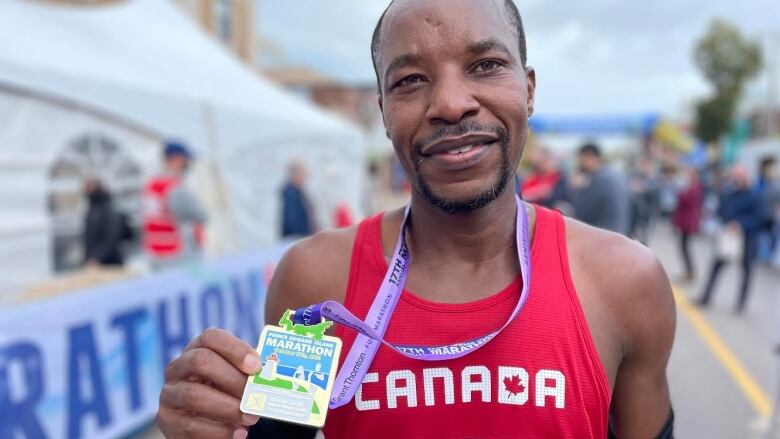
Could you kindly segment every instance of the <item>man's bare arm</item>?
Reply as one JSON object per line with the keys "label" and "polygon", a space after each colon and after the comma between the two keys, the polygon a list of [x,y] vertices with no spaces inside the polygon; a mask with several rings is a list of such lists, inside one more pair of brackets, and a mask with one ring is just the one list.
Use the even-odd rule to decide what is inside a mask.
{"label": "man's bare arm", "polygon": [[[240,413],[239,406],[247,376],[260,370],[261,361],[253,347],[224,330],[209,328],[193,340],[167,367],[157,417],[159,428],[168,439],[187,438],[226,439],[245,436],[246,427],[256,424],[258,417]],[[287,253],[279,265],[268,292],[266,311],[266,321],[274,323],[286,308],[293,308],[328,299],[342,300],[348,279],[351,247],[354,240],[354,228],[339,231],[325,232],[295,244]],[[275,425],[268,420],[251,430],[252,437],[278,437],[278,430],[268,430]],[[311,431],[299,430],[285,437],[313,437]]]}
{"label": "man's bare arm", "polygon": [[666,370],[673,342],[676,320],[674,300],[668,279],[658,260],[645,250],[625,259],[616,286],[624,288],[624,292],[616,307],[621,313],[620,318],[628,335],[623,358],[618,369],[612,398],[610,428],[618,439],[644,439],[658,437],[670,414],[671,406]]}

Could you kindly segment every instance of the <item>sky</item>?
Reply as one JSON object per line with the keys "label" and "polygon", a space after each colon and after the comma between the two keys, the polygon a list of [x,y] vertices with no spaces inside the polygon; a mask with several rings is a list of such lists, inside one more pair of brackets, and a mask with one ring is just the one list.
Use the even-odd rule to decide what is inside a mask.
{"label": "sky", "polygon": [[[780,0],[661,0],[647,1],[625,0],[515,0],[524,21],[528,50],[528,63],[537,70],[536,114],[632,114],[648,111],[680,116],[698,99],[708,95],[710,89],[695,67],[691,55],[697,39],[705,32],[710,21],[717,16],[737,25],[747,37],[768,41],[770,37],[779,40],[775,47],[780,48]],[[258,33],[279,48],[277,55],[267,54],[263,57],[266,63],[283,63],[309,66],[332,77],[348,82],[371,83],[374,79],[369,50],[371,34],[378,18],[388,3],[388,0],[296,0],[292,9],[289,2],[277,0],[258,0]],[[748,93],[760,94],[762,80],[758,80]]]}

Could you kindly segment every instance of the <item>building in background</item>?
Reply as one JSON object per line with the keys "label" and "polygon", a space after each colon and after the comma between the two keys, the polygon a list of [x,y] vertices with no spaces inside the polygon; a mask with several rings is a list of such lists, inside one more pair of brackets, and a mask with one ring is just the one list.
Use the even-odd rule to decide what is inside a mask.
{"label": "building in background", "polygon": [[381,123],[381,115],[377,103],[377,93],[375,84],[352,84],[336,80],[318,71],[308,67],[295,65],[283,65],[271,67],[261,68],[265,76],[298,95],[311,101],[322,108],[333,111],[355,123],[365,130],[370,130],[377,122]]}
{"label": "building in background", "polygon": [[255,53],[255,31],[254,27],[255,19],[255,0],[177,0],[190,15],[200,24],[202,28],[222,42],[243,61],[249,64],[254,63]]}
{"label": "building in background", "polygon": [[[253,64],[255,56],[255,0],[171,0],[181,5],[186,12],[205,30],[223,43],[245,63]],[[130,0],[43,0],[50,3],[80,6],[93,6],[110,5],[124,2]]]}

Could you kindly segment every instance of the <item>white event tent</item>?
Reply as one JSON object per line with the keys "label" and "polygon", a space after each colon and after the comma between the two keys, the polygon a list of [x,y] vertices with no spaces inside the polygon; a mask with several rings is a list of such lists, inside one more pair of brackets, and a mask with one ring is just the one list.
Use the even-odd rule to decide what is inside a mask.
{"label": "white event tent", "polygon": [[199,156],[191,182],[210,210],[208,249],[213,254],[271,245],[278,235],[279,190],[291,159],[303,159],[310,168],[310,193],[324,226],[336,205],[344,201],[357,213],[359,205],[363,154],[361,133],[351,125],[287,93],[249,69],[207,34],[171,0],[127,0],[100,6],[66,6],[32,0],[0,0],[0,119],[0,263],[4,268],[0,294],[49,278],[57,271],[69,267],[79,258],[77,247],[84,207],[80,194],[84,176],[95,175],[107,182],[122,209],[137,215],[139,189],[145,179],[160,170],[160,141],[169,138],[183,139]]}

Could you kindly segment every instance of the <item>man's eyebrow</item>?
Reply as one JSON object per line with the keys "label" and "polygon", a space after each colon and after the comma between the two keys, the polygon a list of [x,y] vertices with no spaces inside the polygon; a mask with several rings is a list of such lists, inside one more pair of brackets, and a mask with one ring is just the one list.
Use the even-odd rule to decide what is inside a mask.
{"label": "man's eyebrow", "polygon": [[469,44],[467,50],[471,53],[475,55],[483,54],[492,50],[498,50],[504,52],[507,56],[512,56],[512,54],[508,47],[503,43],[496,39],[490,38],[482,40]]}
{"label": "man's eyebrow", "polygon": [[385,71],[384,78],[385,83],[387,82],[389,77],[392,72],[405,66],[418,61],[423,57],[419,54],[411,53],[407,53],[397,57],[390,63]]}

